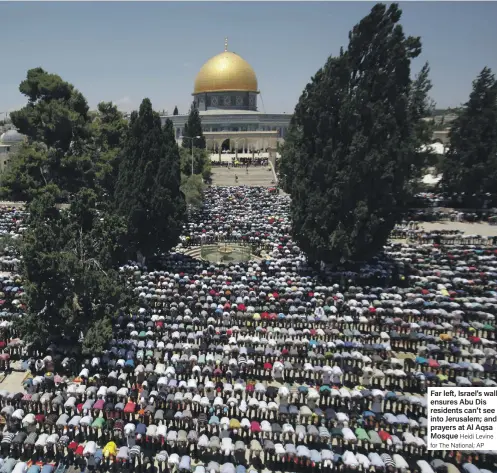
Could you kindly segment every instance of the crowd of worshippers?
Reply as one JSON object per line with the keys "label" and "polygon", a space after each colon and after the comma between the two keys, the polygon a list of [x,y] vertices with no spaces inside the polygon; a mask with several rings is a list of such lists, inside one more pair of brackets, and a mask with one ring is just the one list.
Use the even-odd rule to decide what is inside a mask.
{"label": "crowd of worshippers", "polygon": [[440,209],[428,208],[426,209],[410,209],[406,216],[408,221],[425,222],[437,222],[441,221],[444,222],[448,221],[455,222],[466,222],[470,223],[481,222],[495,223],[496,213],[493,211],[466,212],[449,209]]}
{"label": "crowd of worshippers", "polygon": [[134,313],[121,313],[113,322],[113,339],[105,351],[85,359],[59,343],[50,344],[43,352],[32,353],[19,339],[11,318],[22,315],[22,284],[15,274],[3,280],[3,286],[18,288],[3,301],[1,345],[4,359],[22,357],[23,367],[32,371],[21,392],[0,391],[2,433],[0,473],[44,473],[72,471],[147,471],[156,463],[161,471],[231,473],[283,471],[359,471],[429,473],[488,473],[496,470],[496,452],[428,451],[426,391],[429,386],[497,386],[495,324],[497,309],[497,247],[466,242],[429,243],[421,245],[391,242],[372,262],[352,267],[312,269],[291,238],[287,197],[271,194],[264,188],[209,188],[205,206],[184,229],[190,239],[217,233],[268,246],[271,258],[241,263],[213,263],[198,261],[176,251],[164,256],[160,267],[150,270],[132,262],[119,270],[140,308]]}
{"label": "crowd of worshippers", "polygon": [[287,197],[272,193],[267,188],[239,186],[241,187],[207,187],[204,207],[194,212],[184,230],[181,240],[181,245],[188,246],[219,242],[230,242],[245,243],[272,252],[276,242],[279,246],[278,253],[282,248],[284,255],[297,255],[301,252],[296,245],[292,245],[289,233],[291,226],[288,216],[289,212],[289,201]]}
{"label": "crowd of worshippers", "polygon": [[254,167],[265,167],[269,166],[269,162],[268,158],[254,157],[237,157],[239,158],[232,157],[230,161],[220,161],[214,157],[211,161],[212,166],[221,167],[247,168]]}
{"label": "crowd of worshippers", "polygon": [[419,205],[413,205],[413,207],[435,207],[449,209],[449,208],[471,210],[484,213],[489,210],[494,210],[497,205],[497,193],[492,194],[488,193],[481,195],[474,195],[470,197],[462,193],[455,193],[451,194],[447,193],[431,192],[424,192],[414,195],[413,203],[421,204]]}
{"label": "crowd of worshippers", "polygon": [[9,272],[17,272],[19,269],[19,265],[20,261],[13,244],[15,239],[24,231],[25,227],[24,223],[27,215],[27,212],[18,208],[5,206],[0,208],[0,271]]}
{"label": "crowd of worshippers", "polygon": [[468,234],[460,230],[439,229],[430,231],[426,231],[417,224],[412,225],[413,221],[406,224],[397,224],[391,234],[391,238],[398,239],[407,239],[413,243],[426,244],[457,244],[487,246],[497,246],[497,236],[487,235]]}

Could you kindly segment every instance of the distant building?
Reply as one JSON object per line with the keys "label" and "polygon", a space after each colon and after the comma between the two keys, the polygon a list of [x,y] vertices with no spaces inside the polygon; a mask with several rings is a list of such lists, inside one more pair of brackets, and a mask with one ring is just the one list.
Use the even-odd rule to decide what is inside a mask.
{"label": "distant building", "polygon": [[[227,50],[227,40],[224,51],[208,60],[201,68],[194,82],[193,101],[200,113],[207,149],[220,154],[223,150],[250,154],[258,151],[276,149],[277,144],[284,141],[291,119],[290,114],[266,114],[258,110],[258,83],[254,70],[241,56]],[[168,119],[172,120],[178,142],[184,134],[184,126],[188,119],[188,113],[176,115],[161,115],[163,123]]]}
{"label": "distant building", "polygon": [[435,116],[431,116],[423,118],[424,121],[430,121],[434,123],[436,125],[450,125],[458,116],[457,114],[453,113],[447,113],[449,114],[444,114]]}
{"label": "distant building", "polygon": [[444,145],[448,145],[450,141],[449,138],[449,133],[450,129],[448,127],[447,129],[439,131],[434,131],[433,134],[432,139],[433,137],[433,142],[438,142]]}
{"label": "distant building", "polygon": [[11,146],[7,145],[0,144],[0,172],[3,172],[5,168],[9,161],[10,152]]}
{"label": "distant building", "polygon": [[10,158],[13,152],[17,149],[26,141],[26,137],[14,129],[10,129],[2,134],[0,137],[0,172],[3,172],[10,161]]}
{"label": "distant building", "polygon": [[442,155],[446,154],[445,153],[445,146],[442,144],[438,142],[434,142],[434,143],[426,145],[421,146],[421,150],[424,151],[430,151],[435,154]]}

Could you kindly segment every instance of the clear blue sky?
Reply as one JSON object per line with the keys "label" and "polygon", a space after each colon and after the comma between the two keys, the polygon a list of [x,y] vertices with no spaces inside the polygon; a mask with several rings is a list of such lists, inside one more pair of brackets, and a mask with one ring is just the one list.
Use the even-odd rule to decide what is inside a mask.
{"label": "clear blue sky", "polygon": [[[229,49],[239,54],[252,65],[257,75],[266,113],[291,113],[305,85],[330,54],[337,54],[340,47],[347,44],[348,32],[373,6],[374,2],[252,2],[150,2],[123,2],[53,3],[0,3],[1,34],[3,45],[0,80],[0,111],[19,108],[26,102],[17,89],[28,69],[40,66],[74,84],[87,98],[91,107],[104,100],[117,102],[123,110],[135,109],[144,97],[149,97],[157,110],[172,110],[176,104],[182,113],[189,108],[195,75],[206,60],[222,51],[225,36],[229,37]],[[439,107],[456,106],[467,100],[472,81],[486,64],[497,73],[497,2],[404,2],[402,23],[408,34],[422,36],[423,54],[413,67],[417,71],[423,62],[429,60],[433,85],[432,96]]]}

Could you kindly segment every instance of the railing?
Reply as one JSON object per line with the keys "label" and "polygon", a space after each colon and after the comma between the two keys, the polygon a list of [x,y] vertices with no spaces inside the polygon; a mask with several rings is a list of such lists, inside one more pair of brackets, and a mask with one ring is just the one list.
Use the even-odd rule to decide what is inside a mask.
{"label": "railing", "polygon": [[457,232],[437,233],[438,232],[428,233],[418,232],[407,230],[398,229],[391,232],[390,239],[395,240],[402,239],[409,243],[424,244],[456,245],[476,245],[494,248],[497,243],[497,237],[493,236],[470,235]]}

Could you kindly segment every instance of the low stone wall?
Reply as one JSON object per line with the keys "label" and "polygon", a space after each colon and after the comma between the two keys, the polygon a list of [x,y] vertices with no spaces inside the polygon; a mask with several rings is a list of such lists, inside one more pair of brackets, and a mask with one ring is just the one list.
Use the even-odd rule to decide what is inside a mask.
{"label": "low stone wall", "polygon": [[[26,202],[18,201],[20,202],[8,201],[0,201],[0,208],[12,208],[12,207],[23,210],[26,208]],[[68,208],[70,204],[55,204],[60,208]]]}
{"label": "low stone wall", "polygon": [[21,201],[17,202],[9,201],[0,201],[0,208],[9,208],[13,207],[21,209],[24,209],[26,205],[26,203]]}

